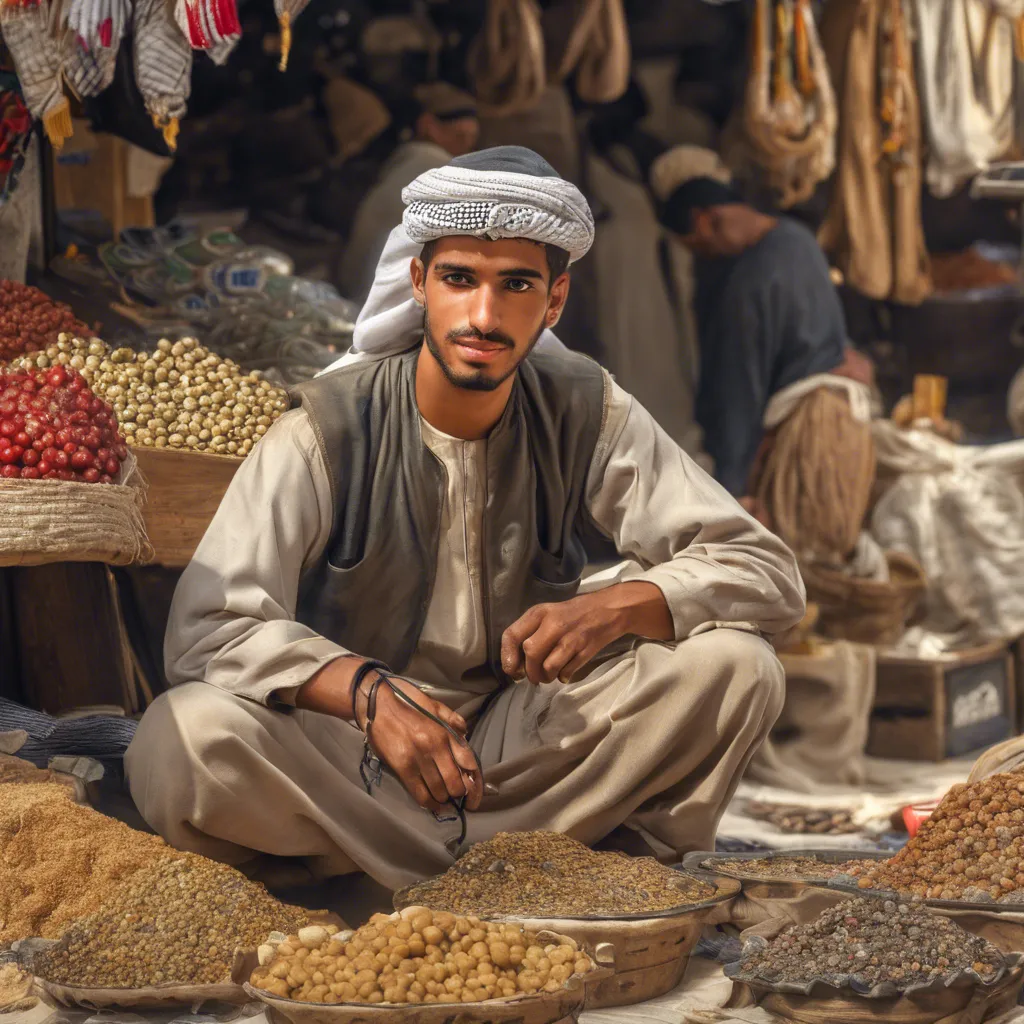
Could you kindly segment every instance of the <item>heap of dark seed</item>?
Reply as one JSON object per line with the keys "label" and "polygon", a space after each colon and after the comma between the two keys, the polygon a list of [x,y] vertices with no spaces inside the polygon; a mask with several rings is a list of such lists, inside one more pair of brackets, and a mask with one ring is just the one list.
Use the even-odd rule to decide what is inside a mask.
{"label": "heap of dark seed", "polygon": [[860,898],[842,902],[827,910],[810,924],[789,926],[763,949],[742,957],[740,973],[773,985],[782,983],[807,984],[817,978],[840,987],[848,981],[857,987],[870,988],[887,981],[900,990],[972,970],[983,980],[991,979],[1006,961],[994,945],[962,929],[951,920],[904,903]]}
{"label": "heap of dark seed", "polygon": [[549,832],[502,833],[473,847],[447,873],[410,888],[402,897],[406,905],[415,904],[459,914],[534,916],[589,916],[654,913],[703,901],[715,895],[714,887],[658,863],[654,858],[634,858],[621,853],[593,851],[565,835]]}

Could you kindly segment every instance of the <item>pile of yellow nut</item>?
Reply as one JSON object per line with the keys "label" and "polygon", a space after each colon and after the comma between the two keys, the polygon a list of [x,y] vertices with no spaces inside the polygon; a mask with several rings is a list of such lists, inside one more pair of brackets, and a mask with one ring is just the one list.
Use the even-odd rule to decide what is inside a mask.
{"label": "pile of yellow nut", "polygon": [[252,986],[274,996],[312,1003],[367,1003],[372,1004],[463,1003],[558,991],[573,977],[593,970],[593,963],[572,939],[524,931],[521,927],[412,907],[391,915],[378,914],[355,932],[338,930],[335,926],[308,926],[291,936],[275,934],[259,949],[259,966],[250,977]]}

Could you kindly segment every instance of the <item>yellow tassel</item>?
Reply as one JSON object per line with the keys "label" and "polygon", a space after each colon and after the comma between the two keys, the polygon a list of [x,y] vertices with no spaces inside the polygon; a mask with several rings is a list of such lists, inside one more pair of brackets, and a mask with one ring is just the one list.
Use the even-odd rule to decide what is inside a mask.
{"label": "yellow tassel", "polygon": [[51,145],[57,150],[62,149],[64,142],[73,136],[73,128],[69,103],[66,97],[61,96],[59,103],[46,112],[43,117],[44,130]]}
{"label": "yellow tassel", "polygon": [[291,17],[290,13],[286,11],[280,14],[279,19],[281,41],[280,54],[279,71],[283,72],[287,70],[288,63],[292,42]]}
{"label": "yellow tassel", "polygon": [[798,0],[795,11],[793,36],[794,40],[794,51],[798,89],[805,98],[812,98],[816,92],[816,85],[811,71],[809,39],[806,19],[813,16],[807,5],[807,0]]}
{"label": "yellow tassel", "polygon": [[779,0],[775,10],[775,32],[773,86],[774,99],[776,103],[789,102],[793,97],[792,76],[788,41],[789,31],[789,21],[785,5]]}
{"label": "yellow tassel", "polygon": [[170,151],[172,152],[176,151],[178,138],[180,131],[180,123],[177,117],[163,118],[155,114],[151,115],[154,126],[162,131],[164,141]]}

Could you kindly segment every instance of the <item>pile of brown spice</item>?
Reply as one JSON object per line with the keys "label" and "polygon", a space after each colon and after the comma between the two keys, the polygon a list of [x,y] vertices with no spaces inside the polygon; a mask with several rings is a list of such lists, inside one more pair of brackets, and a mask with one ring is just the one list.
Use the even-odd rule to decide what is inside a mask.
{"label": "pile of brown spice", "polygon": [[230,867],[193,854],[182,854],[176,859],[164,859],[151,868],[136,872],[129,881],[103,892],[104,900],[96,912],[74,923],[59,944],[35,956],[34,973],[50,981],[80,987],[142,988],[164,983],[213,984],[229,979],[236,953],[255,950],[272,931],[292,932],[309,921],[309,911],[279,903],[261,886]]}
{"label": "pile of brown spice", "polygon": [[0,946],[31,936],[59,939],[69,923],[96,910],[104,896],[139,871],[184,856],[166,845],[160,838],[140,832],[88,807],[73,803],[68,787],[57,783],[0,783]]}
{"label": "pile of brown spice", "polygon": [[460,914],[534,916],[569,916],[634,915],[659,912],[708,900],[716,891],[713,886],[666,867],[651,858],[634,858],[618,852],[596,852],[562,834],[549,832],[499,833],[490,840],[475,845],[444,874],[409,888],[401,895],[404,906],[416,904]]}
{"label": "pile of brown spice", "polygon": [[1024,774],[1000,773],[971,784],[953,786],[913,838],[889,860],[851,867],[849,874],[862,889],[888,890],[923,898],[985,902],[1024,902]]}

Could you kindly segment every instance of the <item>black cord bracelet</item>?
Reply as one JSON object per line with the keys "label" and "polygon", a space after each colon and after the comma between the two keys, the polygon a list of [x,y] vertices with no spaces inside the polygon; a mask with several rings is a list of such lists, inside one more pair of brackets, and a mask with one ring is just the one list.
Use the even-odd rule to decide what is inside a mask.
{"label": "black cord bracelet", "polygon": [[[385,677],[384,674],[391,672],[386,664],[377,660],[367,660],[359,667],[354,675],[350,688],[350,700],[353,713],[353,720],[359,728],[358,714],[356,703],[360,686],[368,674],[375,670],[379,673],[378,680]],[[366,721],[369,723],[369,714]]]}

